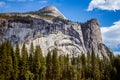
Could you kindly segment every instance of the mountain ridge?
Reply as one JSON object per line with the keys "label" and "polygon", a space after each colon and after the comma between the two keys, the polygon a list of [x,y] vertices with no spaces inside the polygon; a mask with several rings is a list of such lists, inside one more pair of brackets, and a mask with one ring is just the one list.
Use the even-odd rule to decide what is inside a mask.
{"label": "mountain ridge", "polygon": [[[85,53],[90,52],[90,54],[93,48],[95,52],[95,53],[100,56],[110,56],[108,55],[112,52],[102,43],[102,38],[100,29],[100,25],[97,19],[92,19],[84,23],[76,23],[68,20],[64,18],[53,16],[52,19],[44,18],[45,17],[41,18],[35,16],[35,14],[28,13],[24,13],[24,14],[12,15],[8,14],[12,17],[8,18],[1,17],[3,18],[0,18],[0,32],[1,30],[0,41],[2,42],[6,40],[8,40],[14,45],[17,43],[19,43],[21,47],[24,42],[25,42],[27,46],[28,50],[29,49],[30,43],[33,42],[34,44],[34,46],[39,45],[41,46],[43,54],[46,55],[48,52],[48,50],[51,51],[55,48],[57,48],[59,54],[68,54],[72,56],[73,55],[80,55],[83,53],[87,54]],[[49,16],[43,15],[46,17],[48,17]],[[31,14],[29,15],[25,16],[27,15],[26,14]],[[45,10],[44,7],[43,10]],[[47,10],[52,10],[50,9],[49,9]],[[35,17],[33,17],[34,15]]]}

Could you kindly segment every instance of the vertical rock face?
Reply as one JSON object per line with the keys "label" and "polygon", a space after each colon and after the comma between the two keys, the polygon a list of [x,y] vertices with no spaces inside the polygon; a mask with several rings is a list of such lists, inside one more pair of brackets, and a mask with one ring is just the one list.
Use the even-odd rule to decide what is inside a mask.
{"label": "vertical rock face", "polygon": [[84,40],[84,43],[86,47],[90,52],[92,47],[94,50],[100,42],[101,43],[102,43],[102,39],[101,35],[100,28],[98,21],[95,19],[93,19],[89,21],[83,24],[82,23],[82,28],[81,26]]}
{"label": "vertical rock face", "polygon": [[[92,19],[86,22],[87,23],[82,24],[82,30],[84,37],[84,39],[90,40],[94,40],[95,42],[102,43],[102,38],[100,29],[100,25],[97,19]],[[86,36],[85,37],[85,35],[86,35]]]}
{"label": "vertical rock face", "polygon": [[[53,20],[42,19],[30,17],[22,17],[26,14],[20,14],[20,15],[17,19],[15,16],[15,18],[11,16],[9,19],[0,18],[0,41],[10,40],[13,45],[14,45],[19,42],[20,46],[25,42],[27,46],[28,50],[29,49],[30,43],[33,42],[34,44],[34,46],[39,45],[41,46],[43,54],[46,55],[49,49],[50,51],[57,47],[59,55],[60,54],[68,54],[72,56],[73,55],[78,56],[76,55],[81,55],[81,53],[85,53],[85,55],[88,51],[91,52],[93,48],[95,52],[95,53],[99,55],[100,56],[108,56],[111,51],[103,44],[102,43],[102,38],[100,30],[100,27],[98,22],[97,19],[93,19],[82,24],[77,23],[67,20],[65,20],[64,16],[61,15],[63,14],[58,13],[58,11],[55,7],[51,6],[52,7],[46,7],[40,10],[41,11],[46,13],[47,12],[54,14],[59,15],[56,17],[60,16],[64,18],[61,19],[57,18],[57,20],[55,16],[53,16]],[[18,13],[17,15],[19,15]],[[33,15],[32,13],[31,15]]]}
{"label": "vertical rock face", "polygon": [[97,53],[102,56],[102,55],[106,55],[103,53],[109,53],[109,52],[106,46],[102,44],[102,38],[100,29],[100,25],[97,19],[92,19],[90,20],[85,23],[83,23],[81,28],[82,30],[84,42],[85,46],[87,50],[87,51],[91,52],[92,50],[92,49]]}

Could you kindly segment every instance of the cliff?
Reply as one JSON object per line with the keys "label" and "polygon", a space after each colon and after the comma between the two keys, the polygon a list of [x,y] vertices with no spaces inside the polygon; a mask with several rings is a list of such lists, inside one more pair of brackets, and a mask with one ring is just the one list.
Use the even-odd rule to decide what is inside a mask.
{"label": "cliff", "polygon": [[52,50],[57,47],[59,55],[60,54],[65,54],[74,55],[76,56],[81,54],[84,53],[86,54],[88,51],[91,52],[93,48],[95,52],[95,53],[99,55],[100,56],[108,56],[111,51],[102,43],[102,38],[100,30],[100,25],[97,19],[92,19],[88,21],[85,23],[78,23],[70,21],[65,18],[63,14],[62,14],[56,8],[49,6],[46,9],[46,7],[35,12],[21,13],[11,13],[1,14],[0,17],[0,41],[2,42],[6,40],[8,40],[14,45],[19,42],[20,46],[25,42],[27,46],[28,50],[30,45],[32,41],[34,44],[34,46],[39,45],[41,46],[43,54],[46,55],[49,49],[50,51]]}

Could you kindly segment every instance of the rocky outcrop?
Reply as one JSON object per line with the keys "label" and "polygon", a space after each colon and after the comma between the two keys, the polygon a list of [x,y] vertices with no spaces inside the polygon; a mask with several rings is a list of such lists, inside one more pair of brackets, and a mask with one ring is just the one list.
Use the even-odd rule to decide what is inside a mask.
{"label": "rocky outcrop", "polygon": [[[102,43],[102,39],[101,35],[100,28],[98,21],[95,19],[93,19],[82,24],[73,22],[65,19],[57,19],[51,20],[41,19],[29,17],[18,17],[20,18],[14,17],[16,18],[2,19],[0,17],[0,26],[3,25],[0,28],[0,30],[2,34],[0,36],[0,41],[4,42],[2,41],[8,40],[14,45],[19,42],[20,46],[25,42],[27,46],[28,50],[31,43],[32,41],[34,44],[34,46],[39,45],[41,46],[43,54],[46,55],[49,49],[50,51],[52,50],[57,47],[59,55],[60,54],[65,54],[74,55],[76,56],[81,54],[82,53],[87,53],[88,51],[91,52],[93,48],[95,52],[96,53],[100,56],[108,56],[111,51]],[[47,10],[47,11],[52,9],[43,9],[44,11]],[[3,24],[4,21],[4,25],[1,24]],[[53,11],[54,13],[54,10]]]}
{"label": "rocky outcrop", "polygon": [[106,55],[110,53],[109,49],[107,49],[107,47],[103,44],[102,43],[102,38],[100,29],[100,25],[97,19],[92,19],[90,20],[85,23],[81,24],[82,28],[81,26],[83,35],[84,42],[85,48],[86,46],[87,51],[92,52],[92,48],[97,54],[98,52],[98,55],[103,56],[103,55],[108,56]]}

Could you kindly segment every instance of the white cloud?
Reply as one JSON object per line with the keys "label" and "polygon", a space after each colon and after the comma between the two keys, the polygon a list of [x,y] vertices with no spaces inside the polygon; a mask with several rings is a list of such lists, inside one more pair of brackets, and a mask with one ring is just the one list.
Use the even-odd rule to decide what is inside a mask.
{"label": "white cloud", "polygon": [[0,2],[0,7],[2,7],[7,3],[4,2]]}
{"label": "white cloud", "polygon": [[118,48],[120,52],[120,20],[116,22],[114,22],[114,24],[112,26],[108,27],[102,27],[101,30],[103,38],[104,43],[113,50],[118,50]]}
{"label": "white cloud", "polygon": [[95,8],[97,8],[103,10],[115,10],[113,11],[118,10],[120,10],[120,0],[92,0],[89,5],[87,10],[90,11],[91,11]]}
{"label": "white cloud", "polygon": [[113,52],[115,56],[120,55],[120,52]]}

